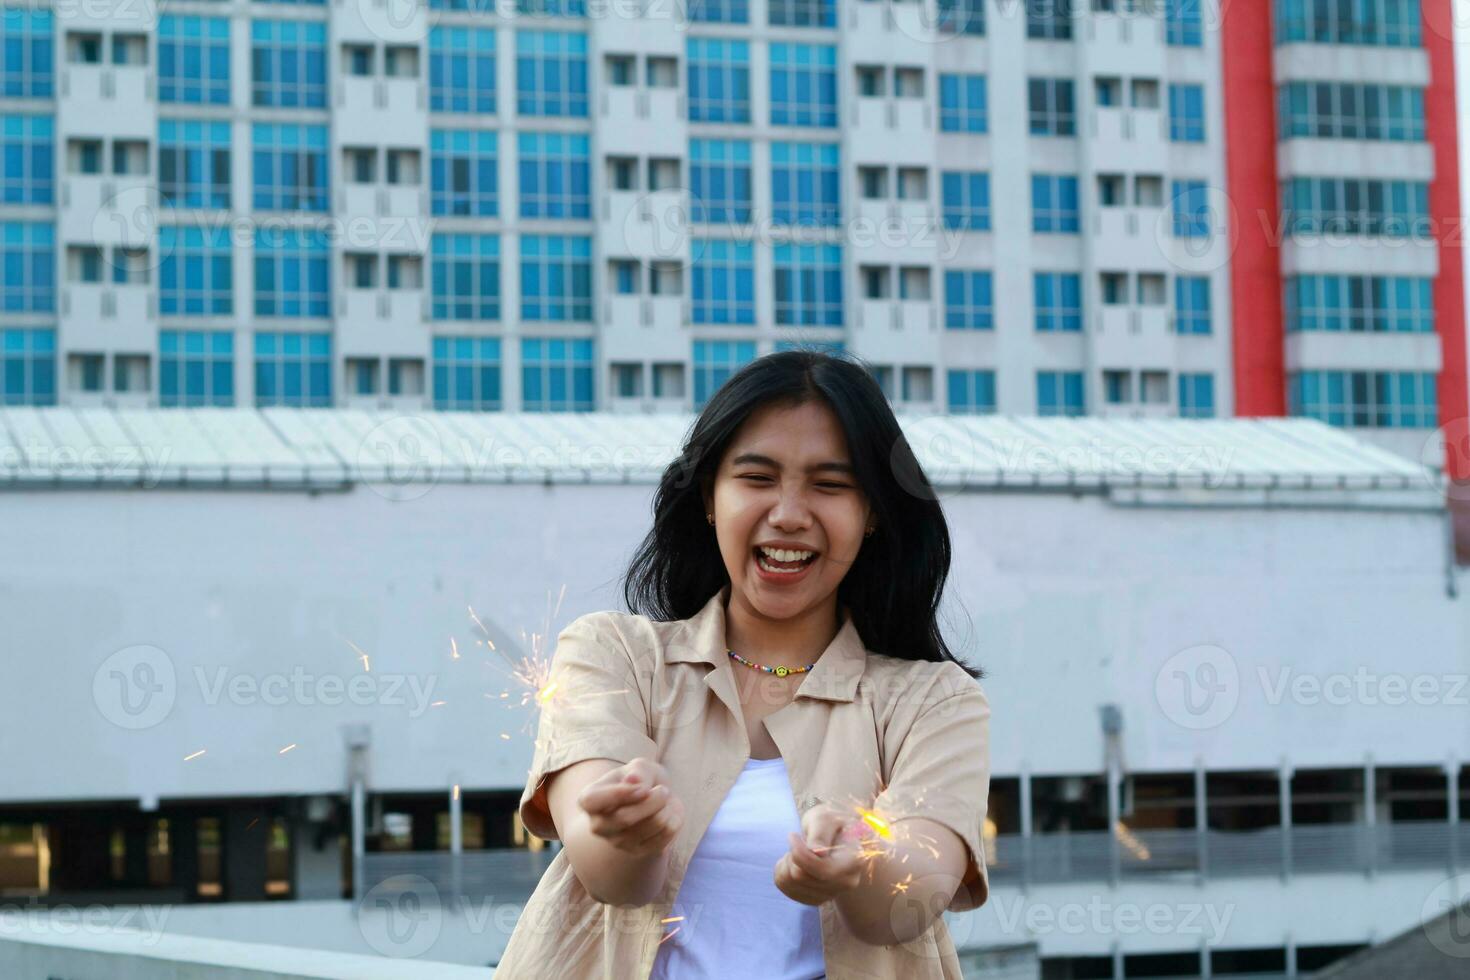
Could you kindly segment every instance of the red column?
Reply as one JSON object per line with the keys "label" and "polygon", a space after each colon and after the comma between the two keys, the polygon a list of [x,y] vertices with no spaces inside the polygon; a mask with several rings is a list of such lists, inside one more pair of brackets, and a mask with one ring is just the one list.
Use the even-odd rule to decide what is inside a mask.
{"label": "red column", "polygon": [[1277,416],[1286,414],[1282,282],[1280,258],[1281,224],[1276,155],[1276,98],[1273,74],[1273,4],[1264,0],[1221,4],[1226,166],[1231,254],[1231,315],[1235,413],[1240,416]]}
{"label": "red column", "polygon": [[1422,0],[1423,44],[1429,59],[1430,81],[1424,97],[1427,134],[1433,148],[1436,175],[1430,186],[1430,207],[1439,251],[1439,274],[1435,284],[1435,318],[1442,349],[1443,367],[1438,379],[1439,421],[1447,440],[1445,466],[1450,478],[1461,481],[1470,479],[1470,432],[1466,422],[1470,406],[1466,374],[1466,330],[1463,264],[1464,235],[1460,191],[1453,7],[1455,0]]}

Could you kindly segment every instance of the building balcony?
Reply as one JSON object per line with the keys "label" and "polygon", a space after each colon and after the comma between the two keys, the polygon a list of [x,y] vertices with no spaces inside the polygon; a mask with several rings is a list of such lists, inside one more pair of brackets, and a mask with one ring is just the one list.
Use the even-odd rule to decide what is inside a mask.
{"label": "building balcony", "polygon": [[428,102],[425,84],[413,78],[380,78],[348,76],[335,81],[331,98],[333,105],[334,145],[384,145],[421,146],[427,143]]}
{"label": "building balcony", "polygon": [[424,290],[350,289],[340,290],[337,300],[337,331],[339,347],[344,355],[378,355],[423,357],[427,354],[428,336],[425,327],[426,316]]}
{"label": "building balcony", "polygon": [[1174,335],[1171,328],[1171,315],[1166,307],[1144,307],[1129,305],[1103,305],[1094,316],[1090,338],[1095,361],[1102,368],[1172,369],[1174,362]]}
{"label": "building balcony", "polygon": [[94,64],[67,64],[59,70],[58,89],[61,116],[66,120],[67,131],[95,136],[153,141],[157,135],[155,81],[152,71],[145,66]]}
{"label": "building balcony", "polygon": [[69,349],[93,350],[154,351],[157,341],[156,296],[148,285],[116,285],[109,283],[67,283],[60,290],[60,316]]}
{"label": "building balcony", "polygon": [[160,214],[172,214],[160,210],[154,188],[155,180],[151,175],[69,174],[58,181],[60,209],[58,233],[61,241],[86,242],[100,246],[121,245],[155,248],[154,233]]}
{"label": "building balcony", "polygon": [[684,95],[677,90],[606,86],[598,96],[598,112],[611,124],[598,130],[599,152],[631,156],[658,156],[683,158],[687,153],[687,130]]}

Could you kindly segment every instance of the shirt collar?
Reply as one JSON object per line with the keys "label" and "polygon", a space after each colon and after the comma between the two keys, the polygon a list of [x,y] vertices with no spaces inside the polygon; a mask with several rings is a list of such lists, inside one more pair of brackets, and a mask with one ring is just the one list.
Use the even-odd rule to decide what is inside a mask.
{"label": "shirt collar", "polygon": [[[796,696],[849,702],[854,699],[860,679],[865,671],[867,652],[847,606],[840,607],[843,620],[841,628],[798,688]],[[727,582],[694,616],[685,621],[685,630],[667,645],[664,656],[665,663],[687,662],[712,664],[718,670],[721,664],[731,664],[725,644],[727,611],[725,607],[732,586]]]}

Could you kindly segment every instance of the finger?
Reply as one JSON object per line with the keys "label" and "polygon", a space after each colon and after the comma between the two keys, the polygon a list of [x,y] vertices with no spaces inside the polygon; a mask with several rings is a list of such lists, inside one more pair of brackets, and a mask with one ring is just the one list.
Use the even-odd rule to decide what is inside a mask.
{"label": "finger", "polygon": [[847,823],[845,817],[829,811],[825,811],[816,815],[805,835],[806,842],[813,847],[824,847],[834,845],[837,841]]}
{"label": "finger", "polygon": [[643,798],[614,809],[606,810],[592,815],[593,830],[604,836],[623,833],[660,811],[667,805],[670,791],[667,787],[657,787],[646,793]]}
{"label": "finger", "polygon": [[587,813],[608,813],[619,808],[646,799],[652,787],[646,784],[631,784],[619,781],[605,783],[593,783],[583,790],[579,800],[581,806]]}
{"label": "finger", "polygon": [[674,807],[665,807],[639,824],[629,827],[624,836],[632,841],[636,847],[647,848],[673,840],[682,826],[682,812]]}
{"label": "finger", "polygon": [[634,784],[642,784],[651,786],[669,783],[667,770],[654,760],[644,757],[634,759],[624,767],[624,780]]}

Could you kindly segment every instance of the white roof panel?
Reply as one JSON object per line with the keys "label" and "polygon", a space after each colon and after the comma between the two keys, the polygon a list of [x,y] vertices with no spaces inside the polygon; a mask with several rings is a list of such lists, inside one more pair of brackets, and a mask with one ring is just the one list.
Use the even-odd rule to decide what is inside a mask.
{"label": "white roof panel", "polygon": [[[69,484],[235,486],[288,489],[350,486],[362,482],[568,483],[655,482],[679,452],[695,417],[688,414],[398,412],[351,409],[243,408],[136,409],[0,407],[0,486]],[[1388,490],[1442,494],[1440,478],[1421,464],[1355,438],[1351,432],[1308,419],[1149,419],[1053,418],[993,415],[901,417],[901,425],[927,475],[935,485],[974,490],[1123,487],[1208,489],[1221,488],[1329,491]]]}

